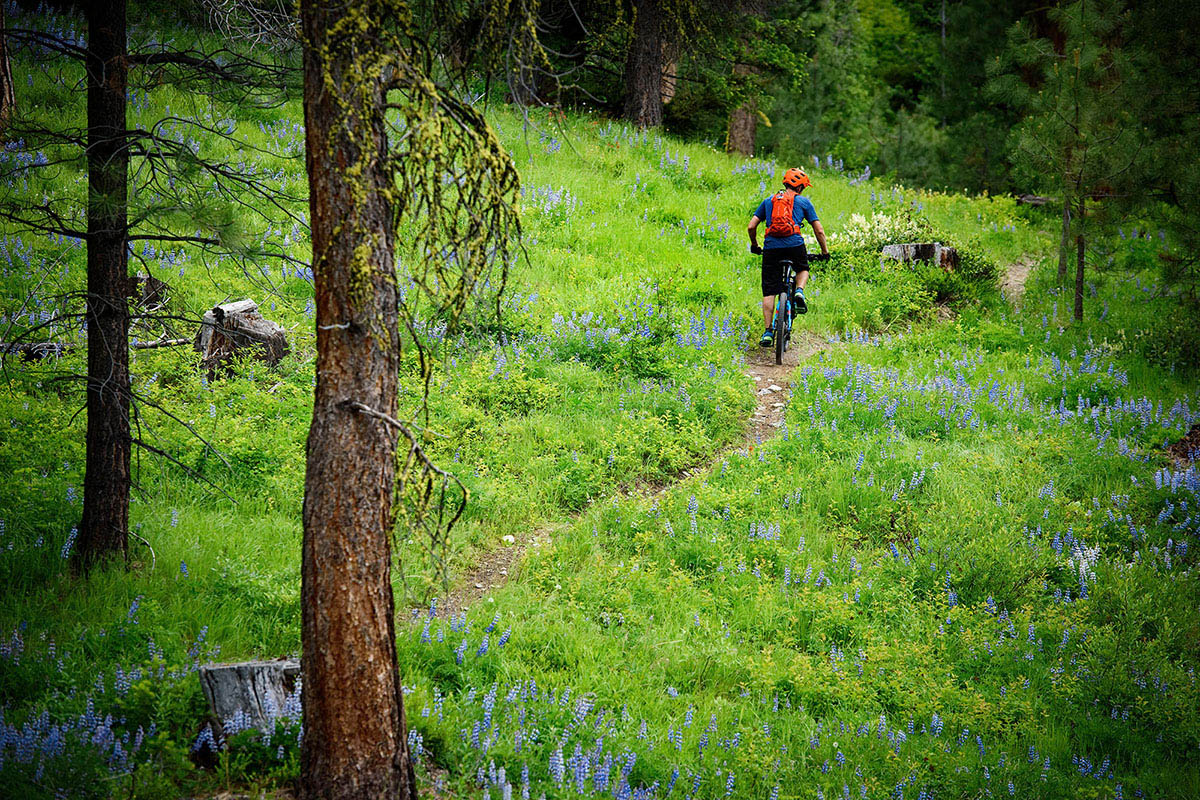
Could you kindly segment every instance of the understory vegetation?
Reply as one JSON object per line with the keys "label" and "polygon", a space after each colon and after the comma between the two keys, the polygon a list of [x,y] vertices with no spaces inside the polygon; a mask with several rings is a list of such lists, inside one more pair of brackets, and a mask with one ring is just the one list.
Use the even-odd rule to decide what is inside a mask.
{"label": "understory vegetation", "polygon": [[[1179,297],[1158,283],[1158,232],[1129,231],[1098,245],[1107,263],[1088,275],[1088,318],[1071,322],[1071,297],[1053,281],[1057,218],[1009,200],[922,191],[817,166],[810,195],[831,238],[832,262],[815,265],[801,328],[826,346],[794,370],[784,425],[769,441],[746,441],[746,420],[757,404],[745,354],[760,332],[758,261],[747,252],[744,223],[787,166],[742,159],[586,114],[524,116],[497,105],[487,115],[522,172],[524,247],[495,306],[498,274],[459,330],[429,312],[418,335],[433,366],[426,450],[470,490],[466,516],[444,542],[397,533],[398,644],[410,734],[424,781],[462,797],[1200,797],[1199,585],[1196,574],[1200,473],[1166,451],[1200,420],[1195,358],[1187,334],[1162,322],[1179,313]],[[82,494],[84,438],[80,349],[34,363],[6,356],[0,390],[0,796],[162,798],[289,785],[298,776],[298,708],[285,708],[269,736],[227,720],[228,747],[214,753],[201,732],[206,709],[195,673],[201,663],[294,655],[300,650],[300,550],[304,449],[315,379],[311,272],[275,266],[250,274],[191,248],[137,246],[140,268],[167,282],[173,315],[193,319],[223,300],[250,298],[287,329],[292,352],[274,369],[248,360],[210,379],[189,347],[133,351],[137,437],[171,458],[144,451],[137,466],[131,565],[73,577],[69,563]],[[82,242],[7,229],[0,234],[0,340],[46,325],[37,338],[81,343],[78,323],[52,320],[78,308],[85,281]],[[181,110],[234,130],[258,150],[240,166],[281,191],[305,187],[300,103],[265,110],[198,99],[167,86],[133,99],[130,118],[148,126]],[[433,616],[439,598],[489,551],[548,532],[505,584],[452,620]],[[70,67],[13,54],[28,100],[49,114],[83,114]],[[960,248],[959,271],[882,260],[883,244],[935,240]],[[1,188],[34,202],[52,190],[81,202],[87,179],[69,166]],[[257,235],[308,259],[307,230],[283,216]],[[996,286],[1006,266],[1024,260],[1034,265],[1023,298],[1008,302]],[[422,382],[418,351],[405,352],[401,413],[417,408]],[[13,143],[0,159],[55,159]],[[175,321],[172,335],[192,336],[195,324]],[[166,331],[134,331],[145,342]]]}

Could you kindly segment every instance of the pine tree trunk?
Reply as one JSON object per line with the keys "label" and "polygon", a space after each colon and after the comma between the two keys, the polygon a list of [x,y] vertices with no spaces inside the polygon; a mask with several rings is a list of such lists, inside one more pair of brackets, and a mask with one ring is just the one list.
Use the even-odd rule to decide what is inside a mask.
{"label": "pine tree trunk", "polygon": [[539,92],[538,72],[533,66],[526,64],[521,64],[510,74],[509,93],[509,101],[521,107],[535,107],[543,104]]}
{"label": "pine tree trunk", "polygon": [[88,357],[86,391],[87,424],[83,514],[78,531],[76,564],[85,569],[103,558],[115,555],[127,556],[128,517],[131,480],[130,389],[128,344],[130,279],[127,273],[127,189],[128,151],[124,137],[126,129],[126,0],[88,4],[87,107],[88,223],[86,320]]}
{"label": "pine tree trunk", "polygon": [[757,118],[756,103],[748,102],[735,108],[731,113],[727,132],[726,147],[727,152],[739,154],[743,156],[753,156],[755,149]]}
{"label": "pine tree trunk", "polygon": [[[731,112],[727,131],[726,146],[726,151],[749,157],[754,154],[758,111],[756,103],[752,100],[738,106]],[[736,64],[733,71],[735,75],[744,76],[750,75],[752,71],[750,67],[740,64]]]}
{"label": "pine tree trunk", "polygon": [[1070,200],[1064,191],[1062,225],[1059,253],[1059,259],[1057,275],[1057,281],[1060,286],[1066,282],[1070,253],[1070,229],[1071,225]]}
{"label": "pine tree trunk", "polygon": [[673,100],[677,92],[680,52],[679,42],[669,37],[663,42],[662,70],[660,89],[660,98],[664,108]]}
{"label": "pine tree trunk", "polygon": [[15,108],[15,92],[10,60],[7,45],[7,26],[4,6],[0,4],[0,139],[2,139]]}
{"label": "pine tree trunk", "polygon": [[1085,199],[1080,196],[1078,208],[1079,223],[1076,238],[1076,267],[1074,305],[1074,319],[1081,322],[1083,318],[1083,300],[1085,268],[1085,241],[1083,229],[1083,223],[1085,207]]}
{"label": "pine tree trunk", "polygon": [[[395,642],[390,543],[397,431],[374,417],[353,411],[347,403],[360,403],[394,419],[397,411],[399,354],[393,215],[389,194],[395,187],[382,159],[387,147],[381,77],[360,72],[357,60],[379,44],[366,27],[348,26],[334,38],[329,28],[344,20],[345,10],[333,10],[320,0],[304,0],[301,8],[304,37],[304,103],[316,304],[317,348],[315,407],[309,435],[303,514],[302,617],[303,740],[301,758],[301,797],[305,799],[378,798],[416,800],[416,783],[408,750]],[[359,5],[349,13],[366,13]]]}
{"label": "pine tree trunk", "polygon": [[662,93],[663,87],[664,18],[659,0],[640,0],[636,3],[632,37],[625,65],[625,100],[623,114],[624,118],[643,128],[661,126],[663,117]]}

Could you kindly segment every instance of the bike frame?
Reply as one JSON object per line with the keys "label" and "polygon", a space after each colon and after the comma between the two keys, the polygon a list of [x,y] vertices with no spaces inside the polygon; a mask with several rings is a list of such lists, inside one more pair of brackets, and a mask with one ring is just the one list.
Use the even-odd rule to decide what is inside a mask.
{"label": "bike frame", "polygon": [[790,343],[790,335],[792,327],[791,301],[791,292],[794,281],[793,261],[788,260],[780,261],[780,268],[782,272],[784,291],[776,296],[772,326],[774,334],[775,344],[776,364],[782,364],[782,357]]}

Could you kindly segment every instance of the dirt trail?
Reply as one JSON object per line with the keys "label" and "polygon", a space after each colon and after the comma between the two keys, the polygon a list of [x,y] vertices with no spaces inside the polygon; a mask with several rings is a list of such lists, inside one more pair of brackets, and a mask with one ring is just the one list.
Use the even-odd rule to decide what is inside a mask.
{"label": "dirt trail", "polygon": [[1001,290],[1011,303],[1015,304],[1021,300],[1025,290],[1025,286],[1035,261],[1031,255],[1025,255],[1015,262],[1008,265],[1001,279],[1000,286]]}
{"label": "dirt trail", "polygon": [[784,356],[782,365],[775,365],[774,348],[756,348],[746,354],[746,374],[756,381],[757,407],[751,418],[746,440],[748,444],[764,441],[775,435],[781,426],[789,394],[788,389],[793,369],[801,362],[812,357],[829,346],[826,341],[810,331],[798,330],[794,332],[794,341]]}
{"label": "dirt trail", "polygon": [[1178,440],[1170,444],[1167,448],[1167,453],[1179,467],[1184,468],[1200,460],[1200,422],[1192,425],[1188,432]]}
{"label": "dirt trail", "polygon": [[[780,365],[774,364],[774,349],[755,347],[746,353],[746,373],[756,384],[757,406],[750,419],[744,440],[724,449],[707,462],[686,470],[673,482],[663,485],[636,487],[617,496],[636,494],[656,496],[682,481],[707,471],[730,451],[745,448],[770,439],[779,432],[788,400],[791,373],[798,364],[812,358],[828,347],[828,343],[812,332],[801,328],[794,333],[795,340]],[[530,532],[526,538],[484,553],[476,565],[447,596],[438,600],[437,616],[453,616],[487,596],[513,577],[527,550],[549,544],[555,532],[572,524],[567,521],[544,525]],[[1035,260],[1030,254],[1007,266],[999,286],[1013,305],[1020,301]],[[938,307],[938,318],[944,321],[954,315],[948,308]]]}
{"label": "dirt trail", "polygon": [[[790,395],[789,387],[792,372],[797,365],[829,347],[828,342],[810,331],[798,330],[793,333],[794,340],[781,365],[774,363],[774,349],[756,347],[746,353],[746,374],[756,382],[757,407],[750,417],[745,437],[719,452],[710,460],[684,471],[675,481],[666,484],[636,487],[632,490],[621,492],[618,497],[636,494],[652,497],[663,493],[679,482],[708,471],[731,451],[753,446],[772,438],[779,432]],[[513,577],[528,550],[548,545],[554,533],[570,525],[571,521],[546,524],[530,532],[527,537],[484,553],[481,559],[446,597],[437,599],[437,617],[453,617],[477,602],[484,601],[496,589]]]}

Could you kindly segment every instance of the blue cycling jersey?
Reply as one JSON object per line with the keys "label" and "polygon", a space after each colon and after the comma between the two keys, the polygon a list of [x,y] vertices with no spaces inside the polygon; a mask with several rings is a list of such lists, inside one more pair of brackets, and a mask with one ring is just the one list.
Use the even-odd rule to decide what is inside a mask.
{"label": "blue cycling jersey", "polygon": [[[801,226],[805,220],[811,223],[819,220],[811,200],[799,194],[794,200],[793,207],[793,219],[796,225]],[[797,234],[785,237],[771,236],[764,236],[763,249],[772,249],[804,246],[804,240],[802,235]],[[765,199],[758,207],[753,215],[769,224],[771,218],[771,212],[773,195]]]}

